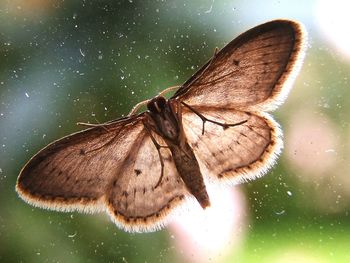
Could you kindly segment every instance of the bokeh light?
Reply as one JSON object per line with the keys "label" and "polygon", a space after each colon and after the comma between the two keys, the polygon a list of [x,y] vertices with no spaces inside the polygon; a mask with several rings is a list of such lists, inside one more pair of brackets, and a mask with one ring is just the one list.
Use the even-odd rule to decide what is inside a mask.
{"label": "bokeh light", "polygon": [[346,56],[347,59],[350,59],[350,38],[349,34],[347,34],[350,22],[349,9],[350,11],[350,2],[345,0],[336,0],[332,1],[326,0],[317,0],[315,8],[315,22],[321,32],[323,37],[328,41],[339,51]]}
{"label": "bokeh light", "polygon": [[243,194],[239,191],[212,185],[208,186],[208,193],[211,198],[211,206],[205,210],[201,209],[198,205],[194,205],[179,217],[175,219],[174,223],[171,226],[171,230],[174,234],[174,242],[180,251],[182,251],[188,262],[206,262],[223,260],[233,250],[237,250],[242,244],[247,226],[246,211],[245,203]]}
{"label": "bokeh light", "polygon": [[290,128],[286,136],[286,154],[288,154],[288,160],[292,162],[299,172],[306,176],[298,176],[302,179],[315,181],[322,180],[321,176],[329,176],[334,169],[337,163],[337,155],[339,151],[338,146],[339,144],[336,130],[330,119],[325,116],[318,116],[310,112],[306,109],[301,109],[295,113],[290,120],[289,126]]}

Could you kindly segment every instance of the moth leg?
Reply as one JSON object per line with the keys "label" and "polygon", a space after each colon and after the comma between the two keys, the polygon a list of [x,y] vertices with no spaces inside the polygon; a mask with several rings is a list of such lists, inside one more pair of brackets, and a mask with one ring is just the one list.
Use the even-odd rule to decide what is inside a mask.
{"label": "moth leg", "polygon": [[167,88],[161,92],[160,91],[159,96],[165,96],[163,95],[171,91],[176,90],[182,87],[183,86],[178,85],[176,86],[172,86]]}
{"label": "moth leg", "polygon": [[200,117],[203,123],[202,128],[202,135],[204,135],[205,126],[205,122],[207,122],[207,121],[218,125],[223,127],[225,129],[236,126],[241,125],[247,122],[247,120],[245,120],[235,123],[223,123],[212,120],[211,120],[207,118],[199,112],[189,105],[184,102],[181,102],[182,104],[188,108],[193,112],[199,117]]}
{"label": "moth leg", "polygon": [[133,115],[143,106],[147,104],[150,100],[150,99],[146,100],[145,100],[138,103],[134,106],[127,116],[129,117],[129,116]]}
{"label": "moth leg", "polygon": [[213,58],[216,57],[217,54],[219,50],[218,47],[215,47],[214,52]]}
{"label": "moth leg", "polygon": [[110,131],[105,127],[105,125],[103,124],[97,124],[87,123],[81,122],[77,122],[76,124],[81,126],[92,127],[101,127],[108,132]]}
{"label": "moth leg", "polygon": [[150,136],[150,137],[156,148],[158,153],[161,165],[161,174],[159,179],[157,183],[154,188],[157,188],[160,184],[164,175],[164,163],[163,158],[160,151],[161,148],[168,148],[168,146],[164,146],[159,144],[153,136],[150,128],[149,125],[144,122],[143,123],[146,129]]}

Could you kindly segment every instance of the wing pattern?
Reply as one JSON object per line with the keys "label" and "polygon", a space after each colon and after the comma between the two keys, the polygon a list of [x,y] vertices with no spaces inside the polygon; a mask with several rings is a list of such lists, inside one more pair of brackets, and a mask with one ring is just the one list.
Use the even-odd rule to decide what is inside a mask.
{"label": "wing pattern", "polygon": [[142,127],[140,122],[137,118],[136,120],[124,120],[76,133],[54,142],[43,149],[30,160],[22,170],[18,179],[17,186],[17,190],[22,198],[35,205],[65,211],[75,210],[86,211],[94,211],[103,209],[100,203],[101,198],[104,194],[104,190],[115,169],[112,165],[121,161],[124,157],[126,149],[131,146],[132,141],[124,138],[128,138],[128,132],[138,132]]}
{"label": "wing pattern", "polygon": [[[161,228],[167,220],[168,215],[174,212],[175,208],[184,201],[189,194],[182,180],[177,171],[170,152],[167,148],[162,148],[161,153],[164,163],[164,175],[159,186],[155,187],[161,175],[161,167],[158,153],[154,145],[149,136],[145,133],[139,135],[129,153],[127,158],[119,168],[120,172],[113,179],[109,184],[107,197],[108,211],[118,225],[131,231],[149,231]],[[157,142],[161,145],[166,145],[161,137],[153,134],[157,138]]]}
{"label": "wing pattern", "polygon": [[[31,159],[21,172],[17,184],[17,191],[24,200],[36,206],[63,211],[71,211],[75,210],[86,212],[107,211],[116,224],[128,231],[153,231],[161,227],[175,207],[182,203],[188,193],[175,167],[169,150],[165,148],[161,151],[164,162],[164,176],[160,185],[155,189],[161,173],[158,153],[143,124],[142,117],[134,120],[119,121],[90,129],[68,136],[49,145]],[[157,141],[164,146],[165,142],[158,136]]]}
{"label": "wing pattern", "polygon": [[228,110],[208,109],[203,107],[197,110],[207,118],[221,123],[234,124],[245,120],[248,122],[234,127],[224,128],[214,123],[206,122],[203,136],[202,134],[202,119],[188,109],[184,109],[183,118],[183,125],[188,140],[199,162],[203,175],[208,176],[211,181],[224,181],[232,183],[237,183],[255,178],[263,175],[274,162],[282,147],[281,132],[277,123],[267,114],[234,110],[226,111]]}
{"label": "wing pattern", "polygon": [[202,106],[231,109],[260,110],[272,110],[282,103],[288,94],[292,84],[301,66],[305,52],[306,44],[306,35],[302,25],[293,21],[281,20],[275,20],[249,30],[239,36],[232,41],[221,50],[183,85],[175,94],[173,97],[185,102],[190,105],[195,106]]}

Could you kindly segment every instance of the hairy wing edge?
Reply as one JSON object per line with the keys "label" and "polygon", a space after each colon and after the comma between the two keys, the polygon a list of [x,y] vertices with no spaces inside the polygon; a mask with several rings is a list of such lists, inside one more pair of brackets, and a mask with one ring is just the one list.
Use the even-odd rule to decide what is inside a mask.
{"label": "hairy wing edge", "polygon": [[283,139],[282,141],[283,134],[281,129],[279,125],[272,117],[272,116],[266,113],[260,113],[254,112],[254,114],[265,119],[267,124],[272,128],[271,142],[265,150],[263,155],[257,160],[253,163],[245,167],[239,168],[239,173],[242,175],[234,176],[230,176],[229,178],[225,178],[225,174],[230,174],[235,171],[226,171],[222,172],[223,178],[221,180],[218,178],[219,181],[226,181],[230,184],[238,184],[251,181],[261,177],[265,175],[276,163],[276,161],[281,152],[283,148]]}
{"label": "hairy wing edge", "polygon": [[[100,197],[95,199],[87,198],[78,198],[66,200],[63,198],[52,198],[52,200],[47,200],[38,195],[34,195],[22,187],[20,183],[20,179],[30,162],[39,157],[42,152],[64,140],[69,140],[72,136],[81,135],[85,132],[90,131],[96,129],[105,129],[102,127],[96,127],[76,132],[54,141],[43,148],[32,157],[25,165],[20,172],[16,184],[15,189],[21,199],[32,206],[46,209],[64,212],[69,212],[76,211],[86,213],[96,213],[106,211],[106,207],[104,203],[103,195]],[[116,121],[116,123],[106,123],[106,126],[111,125],[119,124],[124,126],[132,125],[138,116],[135,116],[135,118],[129,119],[121,119]]]}
{"label": "hairy wing edge", "polygon": [[293,26],[294,30],[296,31],[295,36],[296,36],[294,48],[290,56],[290,60],[288,62],[284,71],[278,80],[274,87],[273,92],[269,98],[256,105],[249,106],[246,110],[253,111],[267,111],[271,112],[278,108],[284,102],[288,95],[301,69],[306,53],[308,38],[307,32],[303,24],[293,21],[289,21]]}
{"label": "hairy wing edge", "polygon": [[266,174],[269,169],[276,163],[277,158],[280,154],[283,147],[283,143],[282,139],[283,135],[279,125],[272,117],[270,114],[261,112],[250,112],[264,119],[269,127],[271,127],[272,132],[271,137],[272,144],[270,143],[266,148],[263,155],[259,156],[261,157],[249,165],[233,170],[222,171],[220,174],[214,174],[207,168],[205,164],[205,160],[202,160],[198,154],[196,155],[196,151],[194,150],[195,154],[199,163],[200,168],[206,180],[210,183],[217,183],[221,184],[234,185],[254,180],[254,179],[259,178]]}

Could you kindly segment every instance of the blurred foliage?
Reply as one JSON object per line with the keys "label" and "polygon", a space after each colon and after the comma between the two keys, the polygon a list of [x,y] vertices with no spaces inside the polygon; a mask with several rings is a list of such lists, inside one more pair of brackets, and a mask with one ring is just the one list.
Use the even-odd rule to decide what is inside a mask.
{"label": "blurred foliage", "polygon": [[[64,214],[31,207],[18,198],[14,190],[16,179],[23,164],[38,150],[53,140],[77,130],[76,122],[102,122],[118,118],[129,111],[136,102],[152,97],[164,88],[182,83],[210,58],[216,46],[221,47],[244,29],[259,22],[246,22],[252,19],[249,14],[239,12],[245,1],[71,1],[18,0],[0,2],[0,140],[0,262],[166,262],[181,261],[181,253],[171,243],[171,237],[166,230],[148,234],[128,234],[116,228],[105,215],[83,215],[75,213]],[[349,262],[349,203],[335,214],[319,210],[311,190],[315,186],[301,183],[296,172],[290,169],[288,161],[282,156],[279,163],[268,176],[240,187],[244,191],[248,201],[249,229],[243,247],[228,260],[236,260],[240,262],[273,261],[275,256],[290,247],[300,250],[322,262]],[[343,137],[349,130],[349,92],[347,79],[350,69],[348,61],[341,61],[315,38],[302,73],[297,83],[299,90],[306,89],[302,95],[296,91],[292,100],[277,115],[277,119],[288,128],[289,111],[308,104],[317,105],[314,110],[331,118]]]}

